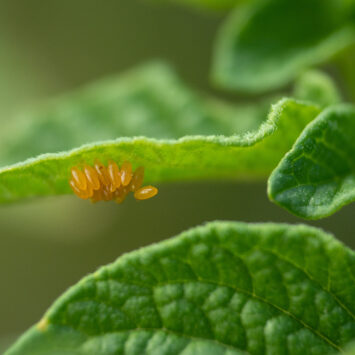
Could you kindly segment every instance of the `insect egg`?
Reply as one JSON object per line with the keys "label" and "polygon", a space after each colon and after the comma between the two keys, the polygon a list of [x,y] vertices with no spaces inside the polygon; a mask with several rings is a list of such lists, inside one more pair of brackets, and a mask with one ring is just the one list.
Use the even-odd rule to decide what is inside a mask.
{"label": "insect egg", "polygon": [[77,186],[74,180],[70,180],[69,184],[75,194],[79,197],[83,199],[88,199],[90,197],[91,191],[92,190],[80,190]]}
{"label": "insect egg", "polygon": [[104,199],[102,190],[101,188],[98,190],[94,190],[93,197],[92,195],[91,201],[95,203]]}
{"label": "insect egg", "polygon": [[82,192],[76,185],[74,180],[70,180],[69,184],[73,191],[78,197],[82,197],[83,193]]}
{"label": "insect egg", "polygon": [[95,169],[98,175],[99,179],[103,186],[107,186],[110,185],[110,181],[108,173],[106,168],[100,161],[96,160],[94,166]]}
{"label": "insect egg", "polygon": [[103,186],[102,191],[103,195],[103,199],[104,201],[108,201],[112,200],[112,194],[109,186]]}
{"label": "insect egg", "polygon": [[158,189],[152,186],[145,186],[135,191],[134,196],[137,200],[143,200],[148,199],[155,196],[158,192]]}
{"label": "insect egg", "polygon": [[128,195],[129,191],[126,187],[119,189],[115,191],[115,201],[118,203],[122,203]]}
{"label": "insect egg", "polygon": [[139,189],[142,186],[144,178],[144,168],[142,167],[138,167],[135,171],[132,178],[130,185],[130,190],[134,192],[135,191]]}
{"label": "insect egg", "polygon": [[96,171],[92,167],[88,165],[84,165],[84,171],[88,184],[90,184],[92,186],[93,190],[99,190],[100,188],[100,182],[99,177]]}
{"label": "insect egg", "polygon": [[111,183],[111,192],[112,192],[119,188],[121,184],[121,175],[118,167],[116,163],[115,162],[111,160],[110,162],[109,160],[107,171],[108,169],[108,173]]}
{"label": "insect egg", "polygon": [[87,187],[87,183],[86,178],[83,172],[78,169],[79,168],[73,167],[71,170],[71,174],[72,178],[75,183],[76,186],[81,190],[85,190]]}
{"label": "insect egg", "polygon": [[141,187],[144,179],[144,167],[138,167],[132,174],[132,166],[130,162],[126,161],[123,163],[121,168],[113,161],[109,159],[107,168],[99,160],[95,160],[94,167],[84,164],[81,171],[78,167],[71,167],[71,178],[69,182],[70,187],[77,196],[83,199],[89,199],[93,202],[114,200],[118,203],[122,203],[130,192],[134,192],[134,197],[138,200],[144,200],[155,196],[158,192],[157,188],[150,186]]}
{"label": "insect egg", "polygon": [[127,161],[126,161],[122,164],[121,171],[121,181],[123,186],[128,186],[132,178],[132,168],[131,164]]}

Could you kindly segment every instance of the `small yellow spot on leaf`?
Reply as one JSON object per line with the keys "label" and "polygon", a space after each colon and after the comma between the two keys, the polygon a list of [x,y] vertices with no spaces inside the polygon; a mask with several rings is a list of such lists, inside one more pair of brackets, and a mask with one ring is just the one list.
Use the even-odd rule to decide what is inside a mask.
{"label": "small yellow spot on leaf", "polygon": [[37,324],[37,329],[40,331],[44,332],[47,328],[49,324],[48,320],[46,318],[42,318]]}

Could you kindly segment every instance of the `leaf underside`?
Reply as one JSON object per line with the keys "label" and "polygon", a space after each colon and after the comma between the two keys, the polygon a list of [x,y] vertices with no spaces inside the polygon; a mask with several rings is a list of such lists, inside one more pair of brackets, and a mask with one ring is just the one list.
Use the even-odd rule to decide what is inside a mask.
{"label": "leaf underside", "polygon": [[333,213],[348,203],[355,201],[355,106],[345,104],[328,108],[321,113],[304,131],[298,139],[292,149],[282,160],[270,177],[268,185],[269,195],[271,199],[291,212],[304,218],[315,219],[325,217]]}
{"label": "leaf underside", "polygon": [[272,224],[249,224],[230,222],[215,222],[188,231],[171,240],[124,255],[115,262],[86,277],[57,300],[38,324],[33,326],[5,355],[29,354],[90,354],[94,355],[127,354],[285,354],[327,354],[342,349],[355,335],[355,254],[332,237],[315,228]]}
{"label": "leaf underside", "polygon": [[119,137],[128,137],[143,136],[158,139],[177,139],[187,135],[231,135],[257,129],[261,122],[265,120],[271,101],[270,99],[258,104],[231,105],[196,93],[189,89],[169,66],[161,62],[153,62],[117,76],[104,79],[53,100],[34,112],[26,112],[7,127],[3,128],[0,133],[0,166],[9,165],[41,154],[67,151],[89,143],[115,139]]}
{"label": "leaf underside", "polygon": [[72,151],[54,154],[47,154],[4,168],[0,170],[0,202],[10,202],[26,197],[51,195],[72,193],[68,183],[70,176],[70,167],[84,164],[93,164],[98,157],[105,165],[110,158],[121,164],[125,160],[130,161],[134,168],[141,165],[146,168],[146,182],[151,183],[204,179],[265,179],[292,145],[306,125],[316,117],[320,110],[317,106],[288,99],[284,99],[272,107],[269,117],[255,132],[242,135],[225,136],[221,135],[193,136],[186,136],[180,139],[152,139],[144,137],[132,138],[124,138],[85,145]]}
{"label": "leaf underside", "polygon": [[280,100],[280,95],[273,95],[253,104],[231,104],[193,92],[182,83],[172,69],[163,63],[157,62],[133,70],[116,78],[106,79],[52,101],[37,111],[27,113],[0,131],[0,165],[8,165],[0,170],[0,203],[14,201],[27,197],[71,193],[68,183],[71,167],[85,163],[92,164],[97,157],[105,163],[112,158],[119,164],[126,160],[131,161],[135,167],[141,165],[146,167],[146,183],[203,179],[221,179],[248,180],[265,179],[292,145],[304,127],[320,112],[320,108],[339,101],[340,96],[331,79],[323,73],[316,71],[305,72],[299,79],[295,87],[294,96],[313,103],[307,104],[290,100],[282,100],[272,107],[268,120],[266,120],[272,102]]}

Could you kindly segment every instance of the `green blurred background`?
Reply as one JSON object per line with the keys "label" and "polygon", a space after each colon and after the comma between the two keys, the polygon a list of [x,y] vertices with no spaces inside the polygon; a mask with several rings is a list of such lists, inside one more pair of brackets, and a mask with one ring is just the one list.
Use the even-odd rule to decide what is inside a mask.
{"label": "green blurred background", "polygon": [[[219,182],[163,185],[157,198],[139,204],[131,198],[121,206],[111,203],[91,204],[71,196],[38,199],[0,207],[0,352],[19,334],[39,319],[49,305],[68,287],[101,265],[111,262],[123,253],[172,236],[187,228],[216,219],[262,222],[268,221],[299,223],[303,222],[268,201],[266,194],[266,183],[235,184]],[[214,91],[209,85],[209,71],[213,40],[224,15],[200,12],[164,3],[153,3],[136,0],[106,0],[102,2],[89,0],[33,1],[0,0],[0,121],[4,131],[8,123],[15,119],[17,112],[23,112],[50,97],[104,76],[123,71],[146,61],[159,58],[168,60],[177,70],[185,82],[198,89],[223,97],[223,93]],[[355,246],[352,229],[355,209],[354,203],[326,220],[311,223],[333,233],[349,246]],[[227,95],[228,100],[237,99],[235,95]]]}

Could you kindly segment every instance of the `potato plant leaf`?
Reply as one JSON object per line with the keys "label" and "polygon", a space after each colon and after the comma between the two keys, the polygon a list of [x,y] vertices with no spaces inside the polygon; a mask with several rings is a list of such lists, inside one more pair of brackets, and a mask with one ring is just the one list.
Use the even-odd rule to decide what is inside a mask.
{"label": "potato plant leaf", "polygon": [[249,5],[235,10],[221,29],[216,45],[213,69],[213,80],[222,87],[253,93],[261,92],[277,88],[289,83],[308,67],[322,63],[349,46],[355,42],[355,25],[351,14],[355,7],[353,2],[345,0],[302,0],[296,1],[274,0],[268,0]]}
{"label": "potato plant leaf", "polygon": [[294,89],[293,95],[298,99],[314,102],[325,108],[326,107],[332,105],[337,104],[341,102],[341,96],[333,80],[329,76],[322,72],[317,70],[309,70],[302,74],[297,80],[295,84]]}
{"label": "potato plant leaf", "polygon": [[173,239],[124,255],[113,263],[84,278],[57,300],[40,321],[19,339],[5,355],[68,354],[94,355],[127,354],[185,354],[302,354],[324,355],[339,351],[355,336],[355,254],[331,236],[311,227],[276,224],[248,224],[232,222],[215,222],[188,231]]}
{"label": "potato plant leaf", "polygon": [[25,112],[13,122],[12,126],[3,128],[0,133],[0,166],[12,164],[40,154],[64,151],[78,147],[84,144],[124,137],[142,136],[160,139],[175,139],[188,135],[209,135],[216,134],[231,135],[237,132],[241,133],[255,129],[265,120],[271,101],[267,100],[259,105],[232,105],[197,94],[184,85],[172,69],[164,63],[156,62],[137,68],[126,73],[97,82],[49,102],[39,109],[32,112]]}
{"label": "potato plant leaf", "polygon": [[309,219],[316,219],[328,216],[338,210],[343,206],[355,200],[355,106],[343,104],[326,109],[304,130],[292,149],[282,160],[270,177],[268,185],[269,195],[272,200],[298,216]]}
{"label": "potato plant leaf", "polygon": [[[337,101],[340,96],[330,78],[319,72],[306,73],[299,79],[294,95],[308,101],[314,102],[315,106],[287,100],[281,102],[272,108],[269,120],[260,127],[266,119],[271,103],[279,99],[276,94],[254,104],[231,104],[195,93],[184,85],[170,67],[162,63],[152,63],[114,78],[103,80],[72,93],[51,101],[40,110],[25,114],[0,132],[0,165],[9,165],[0,170],[0,202],[10,201],[30,196],[68,193],[69,167],[86,162],[91,163],[97,158],[105,160],[113,158],[119,163],[126,159],[146,167],[148,178],[155,182],[171,180],[206,178],[266,178],[292,144],[305,125],[320,112],[316,105],[321,106]],[[31,157],[35,158],[17,165],[10,165]],[[43,153],[58,153],[44,156],[38,156]],[[268,150],[262,153],[263,146]]]}
{"label": "potato plant leaf", "polygon": [[[161,139],[141,137],[126,137],[88,144],[76,149],[60,153],[45,154],[18,164],[13,165],[0,169],[0,202],[14,201],[26,197],[72,193],[69,186],[70,167],[80,165],[84,162],[92,164],[98,157],[105,165],[110,158],[120,163],[126,160],[131,161],[134,167],[142,165],[146,168],[146,181],[150,183],[157,183],[167,181],[174,181],[204,179],[266,179],[286,152],[291,148],[294,142],[306,125],[316,117],[320,110],[318,106],[289,99],[284,99],[272,107],[268,118],[256,131],[240,135],[205,135],[185,136],[179,139]],[[84,124],[84,120],[80,120],[80,115],[77,110],[73,115],[73,122],[76,116],[81,123],[73,133],[79,137],[86,134],[94,129],[96,125]],[[145,121],[140,121],[140,125],[159,132],[158,124],[153,116]],[[140,114],[136,115],[132,114],[132,121],[123,122],[119,121],[118,125],[135,125],[134,118],[141,118]],[[38,139],[46,139],[42,131],[38,131]],[[174,122],[166,122],[165,125],[174,125]],[[171,100],[177,100],[172,92]],[[87,100],[84,100],[83,107],[87,106]],[[192,114],[185,119],[194,119]],[[157,117],[162,118],[164,111]],[[61,126],[54,123],[58,130]],[[187,126],[192,122],[186,120]],[[182,121],[176,125],[183,126]],[[158,126],[153,129],[154,123]]]}

